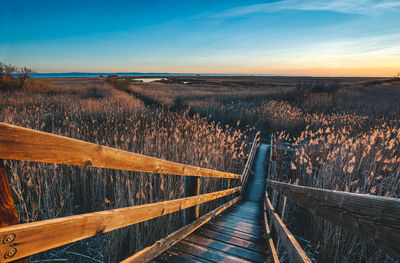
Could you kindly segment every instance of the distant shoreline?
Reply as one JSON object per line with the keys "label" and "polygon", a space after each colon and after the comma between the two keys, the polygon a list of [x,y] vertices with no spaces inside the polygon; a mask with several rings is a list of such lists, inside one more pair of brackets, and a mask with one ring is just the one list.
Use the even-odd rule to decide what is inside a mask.
{"label": "distant shoreline", "polygon": [[40,78],[88,78],[99,77],[101,76],[106,77],[110,75],[117,75],[121,77],[125,76],[134,77],[169,77],[167,76],[176,77],[194,77],[198,76],[215,77],[306,77],[341,78],[389,78],[394,76],[351,76],[329,75],[293,75],[271,74],[207,74],[185,73],[139,73],[135,72],[127,73],[97,73],[75,72],[69,72],[67,73],[35,73],[31,74],[31,77]]}

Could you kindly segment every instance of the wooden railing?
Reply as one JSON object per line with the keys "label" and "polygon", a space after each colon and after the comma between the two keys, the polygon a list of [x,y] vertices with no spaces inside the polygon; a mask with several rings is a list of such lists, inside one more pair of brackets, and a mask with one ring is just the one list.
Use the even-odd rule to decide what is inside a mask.
{"label": "wooden railing", "polygon": [[[301,186],[266,179],[265,213],[266,229],[269,247],[273,256],[274,262],[279,262],[275,244],[282,243],[287,252],[291,262],[311,262],[294,237],[287,228],[281,218],[284,218],[286,203],[286,198],[288,198],[297,204],[335,225],[340,227],[347,231],[356,235],[362,240],[373,245],[383,250],[396,259],[400,259],[400,199],[330,190]],[[271,144],[271,151],[268,175],[274,174],[274,163],[272,159],[272,151],[274,146]],[[277,234],[271,233],[271,225],[275,228]],[[272,203],[276,203],[277,210],[276,212]],[[274,236],[277,241],[274,243],[272,237]]]}
{"label": "wooden railing", "polygon": [[257,150],[260,144],[260,140],[259,136],[260,132],[256,133],[256,134],[252,143],[252,147],[250,151],[250,153],[244,168],[241,178],[241,184],[243,188],[246,186],[247,182],[251,169],[252,164],[254,160]]}
{"label": "wooden railing", "polygon": [[[202,168],[168,161],[99,145],[65,137],[2,123],[0,123],[0,159],[19,160],[73,165],[144,172],[178,175],[196,177],[210,177],[228,179],[228,189],[200,195],[197,191],[188,197],[172,200],[142,205],[84,214],[23,224],[15,224],[15,209],[8,209],[14,205],[0,207],[1,212],[0,245],[0,262],[9,262],[70,243],[134,224],[192,207],[197,207],[201,204],[240,192],[243,186],[240,186],[230,189],[230,179],[241,180],[247,175],[252,163],[258,143],[258,133],[255,138],[249,157],[242,175]],[[123,262],[146,262],[154,258],[202,225],[238,201],[240,197],[236,197],[210,212],[200,217],[197,212],[196,220],[143,250],[128,258]],[[0,195],[3,203],[12,199],[11,192],[6,189]],[[14,213],[13,221],[7,222],[7,213]],[[3,183],[0,188],[9,182],[5,174]],[[11,225],[4,227],[7,223]],[[7,198],[2,197],[3,193]]]}

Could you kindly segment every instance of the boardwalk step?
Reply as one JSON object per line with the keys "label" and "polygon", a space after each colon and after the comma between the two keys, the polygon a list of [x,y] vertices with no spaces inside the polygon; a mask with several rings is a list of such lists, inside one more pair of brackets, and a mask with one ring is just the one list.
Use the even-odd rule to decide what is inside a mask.
{"label": "boardwalk step", "polygon": [[250,262],[252,261],[245,260],[227,253],[207,247],[205,247],[195,244],[189,243],[185,241],[181,241],[174,246],[176,252],[177,251],[181,251],[188,254],[195,256],[197,258],[208,260],[212,262],[230,262],[237,263]]}
{"label": "boardwalk step", "polygon": [[267,259],[267,255],[265,254],[259,253],[240,247],[228,244],[228,243],[223,242],[198,235],[191,235],[184,240],[186,241],[206,247],[208,247],[231,254],[237,257],[256,262],[263,262]]}

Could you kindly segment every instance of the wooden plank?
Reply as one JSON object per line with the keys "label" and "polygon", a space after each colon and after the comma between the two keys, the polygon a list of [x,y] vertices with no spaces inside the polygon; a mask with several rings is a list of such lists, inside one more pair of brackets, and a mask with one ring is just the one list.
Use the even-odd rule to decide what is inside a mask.
{"label": "wooden plank", "polygon": [[265,241],[259,236],[258,236],[246,233],[239,231],[226,228],[215,225],[211,223],[208,223],[204,225],[203,228],[206,229],[216,232],[222,233],[228,235],[246,240],[252,242],[261,244]]}
{"label": "wooden plank", "polygon": [[206,248],[202,246],[182,241],[175,245],[175,250],[178,250],[186,253],[191,254],[197,257],[208,260],[214,262],[224,262],[228,263],[231,262],[236,263],[251,262],[234,256],[224,252],[215,250],[211,248]]}
{"label": "wooden plank", "polygon": [[245,204],[244,204],[239,207],[235,207],[232,211],[245,214],[249,214],[253,215],[256,214],[260,215],[262,210],[260,207],[252,207],[248,206]]}
{"label": "wooden plank", "polygon": [[[57,247],[63,245],[87,238],[98,234],[107,232],[144,221],[168,214],[229,195],[240,191],[241,187],[235,188],[197,196],[178,199],[143,205],[91,213],[36,222],[0,228],[0,238],[11,234],[15,235],[14,241],[8,245],[13,245],[18,251],[14,258],[15,259],[21,258]],[[0,251],[5,250],[7,246],[2,243],[0,245]]]}
{"label": "wooden plank", "polygon": [[220,241],[236,246],[248,249],[259,253],[266,254],[268,253],[267,247],[261,244],[252,242],[238,238],[228,235],[216,232],[201,228],[196,232],[195,233],[203,236],[206,237]]}
{"label": "wooden plank", "polygon": [[245,185],[246,185],[249,172],[250,172],[251,168],[258,145],[258,137],[260,133],[261,132],[257,132],[255,136],[253,141],[251,150],[241,177],[241,182],[242,186]]}
{"label": "wooden plank", "polygon": [[212,220],[215,222],[220,222],[229,224],[232,228],[233,225],[234,227],[239,229],[243,228],[248,229],[259,231],[263,230],[262,226],[257,224],[251,224],[238,220],[232,220],[228,218],[222,217]]}
{"label": "wooden plank", "polygon": [[[19,220],[17,212],[10,187],[6,170],[3,166],[3,162],[4,161],[0,160],[0,227],[18,224]],[[10,245],[13,241],[15,239],[15,235],[12,234],[0,236],[1,241],[4,245],[4,249],[1,250],[0,259],[1,262],[3,258],[6,259],[14,260],[14,257],[17,252],[16,248]],[[13,262],[17,263],[29,263],[29,258],[23,258]]]}
{"label": "wooden plank", "polygon": [[243,213],[241,212],[250,213],[258,213],[263,210],[259,207],[261,206],[252,206],[244,203],[242,204],[240,205],[242,206],[236,207],[232,210],[235,211],[237,211]]}
{"label": "wooden plank", "polygon": [[[6,170],[4,167],[0,167],[0,201],[1,199],[0,206],[0,227],[4,227],[6,226],[18,224],[18,220],[19,222],[17,211],[15,207],[10,187],[7,175]],[[3,160],[0,160],[1,164]]]}
{"label": "wooden plank", "polygon": [[[189,176],[191,177],[185,177],[184,180],[184,196],[186,197],[199,195],[200,191],[200,177],[193,177]],[[184,222],[185,224],[189,224],[195,220],[199,217],[199,207],[197,204],[195,207],[187,208],[184,214]]]}
{"label": "wooden plank", "polygon": [[189,243],[196,244],[200,245],[204,247],[209,247],[219,251],[222,251],[226,253],[231,254],[237,257],[254,262],[265,262],[268,255],[259,253],[240,247],[232,245],[219,241],[195,234],[193,234],[187,237],[183,240]]}
{"label": "wooden plank", "polygon": [[155,262],[160,262],[179,263],[194,263],[203,262],[207,263],[208,262],[212,262],[202,259],[201,259],[189,254],[181,252],[182,251],[177,252],[172,250],[173,251],[167,251],[162,255],[162,259],[161,257],[156,259]]}
{"label": "wooden plank", "polygon": [[212,223],[218,226],[238,231],[245,233],[251,234],[256,236],[261,234],[261,231],[257,230],[254,230],[246,228],[238,228],[235,226],[231,224],[223,222],[213,220]]}
{"label": "wooden plank", "polygon": [[219,207],[215,209],[203,216],[198,219],[192,223],[183,227],[167,236],[167,237],[158,241],[154,244],[140,251],[128,258],[122,261],[123,263],[132,262],[147,262],[153,259],[159,255],[188,235],[209,221],[215,216],[221,213],[228,208],[234,204],[240,199],[237,196],[236,198]]}
{"label": "wooden plank", "polygon": [[263,218],[258,215],[253,215],[255,216],[243,214],[231,212],[228,212],[223,215],[228,218],[230,218],[231,217],[247,221],[252,222],[260,222]]}
{"label": "wooden plank", "polygon": [[266,206],[267,208],[268,214],[272,221],[272,224],[276,230],[277,234],[286,250],[290,258],[290,262],[301,263],[305,262],[310,263],[312,262],[308,257],[294,237],[283,222],[278,215],[274,210],[269,198],[265,201],[267,202]]}
{"label": "wooden plank", "polygon": [[229,214],[224,214],[223,218],[229,220],[235,221],[239,221],[245,223],[254,225],[258,225],[260,222],[259,218],[255,219],[254,217],[250,218],[251,217],[245,217],[241,215]]}
{"label": "wooden plank", "polygon": [[272,262],[277,263],[279,263],[280,262],[273,240],[271,236],[271,230],[270,230],[268,218],[267,213],[267,207],[266,202],[268,198],[267,194],[266,192],[266,197],[264,201],[264,223],[267,241],[268,247],[271,255],[272,261]]}
{"label": "wooden plank", "polygon": [[16,126],[0,122],[0,158],[5,159],[64,164],[124,170],[190,176],[225,178],[240,179],[241,175],[187,165],[181,164],[160,159],[126,151],[99,145],[83,141]]}
{"label": "wooden plank", "polygon": [[308,209],[313,213],[348,231],[357,235],[363,240],[384,250],[395,258],[400,258],[400,251],[399,247],[400,241],[400,199],[344,192],[293,185],[275,181],[267,180],[267,184],[276,190],[281,192],[296,203]]}

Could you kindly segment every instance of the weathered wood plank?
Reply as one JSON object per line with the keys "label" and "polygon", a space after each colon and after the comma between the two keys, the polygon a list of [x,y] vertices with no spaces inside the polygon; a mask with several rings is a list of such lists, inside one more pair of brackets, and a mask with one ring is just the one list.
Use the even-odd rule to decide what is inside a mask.
{"label": "weathered wood plank", "polygon": [[251,169],[252,164],[257,150],[259,138],[258,135],[259,137],[260,132],[257,132],[255,136],[253,141],[251,150],[244,169],[242,173],[241,180],[242,186],[245,186],[247,181],[248,175]]}
{"label": "weathered wood plank", "polygon": [[265,262],[268,255],[259,253],[240,247],[228,244],[224,242],[212,239],[196,234],[192,234],[184,239],[184,241],[200,245],[204,247],[209,247],[214,249],[220,251],[231,254],[237,257],[254,262]]}
{"label": "weathered wood plank", "polygon": [[239,231],[245,233],[253,235],[257,235],[256,236],[261,234],[261,231],[259,230],[254,230],[246,228],[238,228],[235,226],[231,224],[219,221],[217,221],[213,220],[212,223],[218,226],[233,230]]}
{"label": "weathered wood plank", "polygon": [[99,145],[83,141],[16,126],[0,122],[0,159],[22,160],[27,161],[53,163],[75,165],[124,170],[190,176],[226,178],[239,179],[241,175],[187,165],[181,164],[160,159],[126,151]]}
{"label": "weathered wood plank", "polygon": [[236,246],[248,249],[259,253],[266,254],[268,253],[266,246],[265,246],[261,244],[255,243],[228,235],[217,232],[216,232],[201,228],[196,232],[195,233],[203,236],[206,237],[220,241]]}
{"label": "weathered wood plank", "polygon": [[267,206],[266,202],[268,197],[266,192],[266,197],[264,201],[264,219],[265,229],[268,247],[271,255],[272,261],[272,262],[277,263],[279,263],[280,262],[273,240],[271,236],[271,231],[269,225],[268,217],[267,212]]}
{"label": "weathered wood plank", "polygon": [[307,263],[311,263],[311,261],[303,250],[299,244],[275,211],[268,197],[266,201],[266,206],[268,214],[272,221],[272,224],[276,230],[277,234],[288,253],[291,262],[300,263],[306,262]]}
{"label": "weathered wood plank", "polygon": [[[185,177],[184,180],[184,191],[185,197],[194,196],[199,195],[200,191],[200,177],[195,177],[189,176],[191,177]],[[186,209],[185,213],[184,214],[184,222],[185,224],[189,224],[199,217],[199,207],[197,204],[197,206]]]}
{"label": "weathered wood plank", "polygon": [[237,196],[236,198],[219,207],[215,209],[188,225],[187,225],[172,233],[165,238],[158,241],[154,244],[140,251],[128,258],[120,262],[126,263],[129,262],[147,262],[153,259],[159,255],[191,233],[209,221],[215,216],[219,214],[234,204],[240,199]]}
{"label": "weathered wood plank", "polygon": [[[18,220],[19,222],[17,211],[15,207],[10,187],[7,175],[6,170],[5,168],[1,167],[1,163],[0,166],[0,220],[0,227],[4,227],[6,226],[18,224]],[[0,162],[2,163],[1,159]]]}
{"label": "weathered wood plank", "polygon": [[191,254],[197,257],[208,260],[214,262],[224,262],[229,263],[231,262],[236,263],[251,262],[245,260],[226,253],[209,248],[204,247],[199,245],[193,244],[187,242],[181,241],[175,245],[175,251],[177,250],[182,251],[186,253]]}
{"label": "weathered wood plank", "polygon": [[[3,166],[3,160],[0,160],[0,227],[18,224],[19,220],[16,208],[14,203],[12,194],[9,183],[6,169]],[[1,242],[5,245],[5,249],[0,251],[0,263],[3,258],[6,259],[14,260],[14,256],[17,251],[15,248],[10,245],[15,237],[12,233],[11,235],[1,236]],[[19,260],[13,262],[15,263],[29,263],[29,258],[23,258]]]}
{"label": "weathered wood plank", "polygon": [[267,180],[267,184],[277,191],[279,191],[298,204],[308,209],[313,213],[348,231],[357,235],[363,240],[384,250],[396,258],[400,258],[400,199],[344,192],[307,187]]}
{"label": "weathered wood plank", "polygon": [[264,242],[264,240],[259,236],[253,235],[239,231],[226,228],[215,225],[211,223],[208,223],[204,225],[203,228],[206,229],[216,232],[222,233],[228,235],[239,238],[255,243],[263,244]]}
{"label": "weathered wood plank", "polygon": [[208,263],[212,261],[205,260],[186,253],[180,252],[182,251],[177,252],[173,250],[165,251],[167,252],[162,255],[162,258],[158,258],[154,261],[156,262],[160,262],[179,263],[200,263],[198,262]]}
{"label": "weathered wood plank", "polygon": [[224,218],[232,220],[240,221],[251,224],[259,224],[260,222],[261,221],[257,219],[259,218],[251,217],[247,217],[244,215],[228,213],[225,213],[224,216]]}
{"label": "weathered wood plank", "polygon": [[213,221],[217,222],[221,222],[226,223],[239,229],[243,228],[247,229],[258,230],[263,230],[261,224],[248,223],[243,221],[239,219],[237,220],[229,218],[223,217],[219,217],[221,218],[217,218]]}
{"label": "weathered wood plank", "polygon": [[260,215],[256,214],[252,215],[248,215],[243,213],[239,213],[233,212],[229,211],[231,212],[226,212],[226,216],[229,217],[234,217],[243,219],[255,222],[259,222],[263,219]]}
{"label": "weathered wood plank", "polygon": [[63,245],[87,238],[102,233],[107,232],[144,221],[168,214],[232,194],[241,190],[241,186],[232,189],[196,196],[131,207],[110,210],[48,220],[0,228],[0,239],[11,234],[16,236],[12,243],[6,245],[2,243],[0,245],[0,251],[4,251],[10,245],[14,246],[18,252],[12,259],[17,259],[44,251]]}

